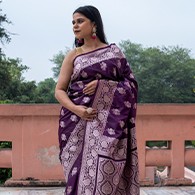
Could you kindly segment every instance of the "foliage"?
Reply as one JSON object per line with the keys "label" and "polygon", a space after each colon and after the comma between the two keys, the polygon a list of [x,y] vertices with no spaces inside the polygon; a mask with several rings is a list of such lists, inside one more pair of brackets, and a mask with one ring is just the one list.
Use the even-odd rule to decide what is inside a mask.
{"label": "foliage", "polygon": [[3,184],[4,184],[4,183],[7,179],[12,177],[12,170],[9,168],[0,168],[0,185]]}
{"label": "foliage", "polygon": [[[5,29],[3,25],[5,24],[9,24],[11,23],[8,19],[5,13],[4,15],[2,12],[2,10],[0,7],[0,39],[1,43],[8,42],[10,42],[11,38],[10,37],[10,33]],[[0,5],[2,2],[3,1],[0,1]]]}
{"label": "foliage", "polygon": [[36,83],[35,81],[25,81],[22,75],[24,71],[28,70],[27,66],[21,64],[21,60],[17,58],[17,59],[6,58],[5,56],[1,58],[0,69],[0,103],[55,103],[57,102],[54,96],[54,92],[56,83],[53,78],[49,78],[42,81],[37,84]]}
{"label": "foliage", "polygon": [[128,40],[120,42],[120,46],[125,54],[127,59],[130,63],[139,85],[139,96],[138,101],[141,103],[195,103],[195,95],[194,91],[195,85],[195,59],[190,57],[190,51],[187,49],[181,48],[177,46],[175,47],[164,47],[160,48],[158,47],[144,48],[139,44],[134,44]]}
{"label": "foliage", "polygon": [[[4,24],[9,24],[11,23],[8,19],[5,13],[4,15],[2,12],[2,10],[0,7],[0,40],[1,44],[7,43],[10,42],[11,39],[10,34],[6,29],[4,26]],[[3,54],[3,52],[1,48],[0,49],[0,59]],[[0,0],[0,4],[3,2]]]}
{"label": "foliage", "polygon": [[195,140],[187,140],[189,141],[185,141],[185,146],[191,146],[195,147]]}
{"label": "foliage", "polygon": [[146,147],[147,146],[151,148],[156,147],[168,147],[168,142],[166,141],[147,141],[146,143]]}
{"label": "foliage", "polygon": [[[170,142],[168,141],[148,141],[146,142],[146,146],[147,146],[151,148],[156,147],[161,147],[159,148],[164,147],[169,147],[170,146]],[[185,141],[185,147],[190,146],[191,147],[195,147],[195,140],[187,140],[189,141]]]}
{"label": "foliage", "polygon": [[59,76],[61,66],[64,59],[64,58],[70,50],[68,47],[66,47],[65,52],[61,51],[59,51],[59,53],[54,55],[52,59],[50,61],[54,63],[55,65],[52,69],[52,70],[54,74],[54,78],[58,78],[58,74]]}
{"label": "foliage", "polygon": [[0,148],[12,148],[12,142],[0,142]]}
{"label": "foliage", "polygon": [[0,100],[0,104],[9,104],[14,103],[12,101],[8,100]]}
{"label": "foliage", "polygon": [[23,72],[27,70],[29,68],[26,66],[21,64],[21,60],[17,58],[18,59],[6,58],[4,55],[1,59],[0,64],[0,84],[1,82],[0,89],[0,100],[5,102],[14,103],[33,103],[34,101],[34,91],[36,87],[36,85],[35,81],[25,82],[23,77],[22,76]]}
{"label": "foliage", "polygon": [[[12,176],[12,170],[9,168],[0,168],[0,184],[3,184],[6,180]],[[12,148],[12,143],[10,142],[0,142],[0,149],[3,148]]]}
{"label": "foliage", "polygon": [[57,103],[57,102],[54,96],[54,92],[56,83],[53,79],[54,78],[47,78],[49,79],[45,79],[45,80],[40,82],[37,87],[35,91],[36,96],[35,99],[35,103]]}

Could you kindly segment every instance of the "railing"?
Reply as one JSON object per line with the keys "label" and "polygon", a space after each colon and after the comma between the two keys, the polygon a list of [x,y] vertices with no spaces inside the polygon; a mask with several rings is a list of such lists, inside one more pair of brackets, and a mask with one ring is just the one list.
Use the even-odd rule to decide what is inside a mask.
{"label": "railing", "polygon": [[[195,104],[172,104],[174,105],[168,104],[152,104],[148,105],[140,105],[138,111],[137,132],[139,155],[140,180],[142,185],[153,185],[154,181],[152,177],[147,177],[146,167],[161,166],[168,166],[168,172],[167,176],[163,181],[163,185],[187,185],[191,184],[191,180],[184,177],[184,167],[189,166],[195,166],[195,149],[185,148],[185,142],[188,141],[195,140]],[[146,141],[167,141],[168,147],[164,149],[146,149]]]}
{"label": "railing", "polygon": [[[7,183],[7,185],[25,185],[38,184],[52,185],[58,184],[64,180],[62,168],[58,159],[58,143],[57,139],[58,119],[60,106],[56,104],[46,104],[40,105],[37,104],[33,105],[0,105],[0,141],[8,141],[12,142],[12,149],[0,149],[0,168],[12,168],[12,178]],[[195,140],[195,104],[143,104],[138,106],[137,121],[137,134],[139,158],[140,178],[141,185],[154,185],[154,167],[165,166],[169,167],[167,176],[164,180],[164,185],[180,185],[191,184],[191,180],[184,177],[184,167],[189,166],[195,166],[195,149],[185,148],[185,141]],[[146,149],[146,141],[167,141],[168,147],[164,149]]]}

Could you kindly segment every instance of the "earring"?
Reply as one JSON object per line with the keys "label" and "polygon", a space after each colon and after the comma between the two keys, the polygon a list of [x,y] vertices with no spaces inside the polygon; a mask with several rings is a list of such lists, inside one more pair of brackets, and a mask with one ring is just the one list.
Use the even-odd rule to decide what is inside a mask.
{"label": "earring", "polygon": [[92,35],[92,39],[94,39],[95,40],[97,36],[96,33],[96,28],[94,26],[92,33],[93,31]]}

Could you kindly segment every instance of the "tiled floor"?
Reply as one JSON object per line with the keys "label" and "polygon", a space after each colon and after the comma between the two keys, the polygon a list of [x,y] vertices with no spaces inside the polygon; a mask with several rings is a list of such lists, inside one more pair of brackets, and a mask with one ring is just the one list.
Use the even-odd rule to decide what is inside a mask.
{"label": "tiled floor", "polygon": [[190,187],[181,187],[177,186],[179,187],[148,187],[144,188],[144,187],[141,188],[141,192],[140,195],[195,195],[195,189],[194,185],[193,187],[188,186]]}
{"label": "tiled floor", "polygon": [[33,188],[28,187],[20,188],[14,188],[16,187],[11,188],[1,187],[0,190],[0,195],[64,195],[64,188],[58,187],[41,187],[37,188],[39,187]]}
{"label": "tiled floor", "polygon": [[[8,188],[0,187],[0,195],[63,195],[64,189],[64,188],[55,187],[51,187],[43,188],[45,187],[37,188]],[[195,195],[195,187],[142,187],[140,193],[140,195]]]}

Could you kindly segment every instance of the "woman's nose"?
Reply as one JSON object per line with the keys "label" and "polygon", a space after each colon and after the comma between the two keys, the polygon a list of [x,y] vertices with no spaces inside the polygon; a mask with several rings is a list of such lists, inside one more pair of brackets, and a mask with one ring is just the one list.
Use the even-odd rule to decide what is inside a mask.
{"label": "woman's nose", "polygon": [[78,28],[78,24],[76,23],[74,23],[73,26],[73,28]]}

